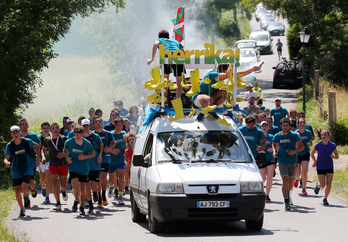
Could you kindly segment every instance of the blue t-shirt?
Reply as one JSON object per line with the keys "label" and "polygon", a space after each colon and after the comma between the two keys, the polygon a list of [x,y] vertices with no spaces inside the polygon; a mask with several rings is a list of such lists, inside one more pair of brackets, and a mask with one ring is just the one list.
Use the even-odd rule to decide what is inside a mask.
{"label": "blue t-shirt", "polygon": [[[111,143],[114,139],[112,134],[110,133],[112,132],[107,131],[103,130],[105,131],[99,133],[95,131],[95,133],[99,135],[102,142],[103,142],[104,146],[105,148],[105,146],[109,147]],[[111,163],[110,157],[110,153],[107,153],[103,152],[102,157],[102,164],[106,163],[109,164]]]}
{"label": "blue t-shirt", "polygon": [[[33,174],[33,170],[31,162],[31,158],[29,152],[25,147],[22,140],[22,142],[18,145],[14,144],[14,153],[15,154],[11,153],[10,146],[11,141],[6,145],[5,156],[9,156],[14,155],[13,159],[11,163],[11,170],[12,178],[15,179],[21,178],[29,175],[32,176]],[[35,146],[35,142],[28,138],[26,138],[30,148],[31,149]]]}
{"label": "blue t-shirt", "polygon": [[295,150],[296,148],[296,142],[300,140],[300,136],[296,133],[292,131],[288,131],[290,132],[286,135],[282,135],[281,131],[275,135],[273,139],[273,142],[279,144],[278,157],[278,162],[281,163],[294,163],[298,161],[297,158],[296,154],[289,156],[286,150]]}
{"label": "blue t-shirt", "polygon": [[310,150],[307,144],[313,137],[311,132],[310,131],[305,129],[304,133],[301,133],[298,128],[295,132],[298,132],[300,135],[301,140],[304,146],[305,147],[303,151],[297,153],[298,156],[302,156],[310,152]]}
{"label": "blue t-shirt", "polygon": [[282,46],[283,46],[282,42],[277,42],[275,45],[277,46],[277,50],[282,50]]}
{"label": "blue t-shirt", "polygon": [[120,116],[124,116],[122,118],[126,116],[128,114],[128,110],[125,108],[123,108],[123,109],[119,111]]}
{"label": "blue t-shirt", "polygon": [[327,145],[326,145],[321,142],[315,144],[314,148],[318,151],[317,162],[317,170],[322,170],[333,169],[333,160],[330,156],[335,149],[336,149],[336,144],[330,141],[329,141]]}
{"label": "blue t-shirt", "polygon": [[[26,138],[27,138],[35,142],[35,143],[39,143],[41,142],[40,139],[39,139],[37,134],[30,131],[29,130],[29,134],[26,136],[22,136],[22,134],[19,136]],[[36,167],[36,158],[32,158],[30,157],[32,169],[35,169]]]}
{"label": "blue t-shirt", "polygon": [[268,132],[268,133],[273,135],[273,136],[279,132],[280,131],[278,127],[276,126],[272,126],[272,127]]}
{"label": "blue t-shirt", "polygon": [[94,149],[90,142],[84,138],[83,137],[83,141],[82,145],[80,145],[76,144],[75,139],[76,138],[69,138],[65,143],[64,149],[68,149],[69,151],[69,157],[71,157],[73,161],[72,163],[68,165],[69,172],[73,172],[77,173],[81,175],[88,175],[89,173],[89,163],[88,159],[83,160],[79,160],[78,158],[79,154],[88,155],[92,152],[94,151]]}
{"label": "blue t-shirt", "polygon": [[124,155],[125,150],[124,141],[124,137],[123,137],[126,133],[125,131],[121,131],[121,133],[116,135],[114,131],[111,131],[111,133],[116,143],[114,149],[120,149],[120,153],[117,155],[110,153],[111,163],[111,165],[118,165],[124,163],[125,158]]}
{"label": "blue t-shirt", "polygon": [[274,117],[274,125],[278,127],[281,131],[280,120],[285,117],[288,113],[287,109],[282,107],[280,107],[280,109],[273,108],[270,112],[270,115]]}
{"label": "blue t-shirt", "polygon": [[[89,165],[89,170],[92,171],[100,171],[101,169],[101,163],[99,163],[98,164],[97,159],[99,155],[99,145],[103,143],[102,142],[99,135],[94,133],[87,137],[83,137],[86,139],[91,143],[94,149],[96,155],[92,158],[88,159]],[[93,145],[91,142],[92,136],[94,136],[93,139]]]}
{"label": "blue t-shirt", "polygon": [[208,78],[212,81],[211,82],[210,84],[205,84],[201,82],[200,82],[199,86],[201,91],[197,94],[192,97],[192,101],[194,102],[198,95],[205,94],[210,96],[218,90],[218,89],[213,88],[210,86],[214,84],[217,82],[216,78],[221,74],[215,70],[211,70],[204,76],[203,80],[207,78]]}
{"label": "blue t-shirt", "polygon": [[273,138],[274,136],[269,134],[267,135],[269,136],[265,137],[267,145],[267,146],[264,150],[266,154],[266,156],[267,162],[271,162],[274,161],[273,152],[273,151],[270,152],[266,151],[270,148],[272,148]]}
{"label": "blue t-shirt", "polygon": [[164,44],[164,50],[167,51],[165,50],[170,50],[172,52],[176,52],[174,51],[179,50],[184,47],[181,43],[176,40],[172,39],[162,38],[158,38],[160,39],[155,40],[160,42],[159,45]]}
{"label": "blue t-shirt", "polygon": [[260,141],[266,138],[262,130],[256,127],[251,131],[248,130],[246,125],[245,125],[239,128],[244,137],[248,144],[250,148],[255,159],[256,159],[258,151],[256,149],[258,144],[259,145],[260,145]]}
{"label": "blue t-shirt", "polygon": [[[312,126],[310,124],[306,123],[305,125],[305,129],[310,131],[312,135],[313,136],[314,136],[314,132]],[[296,129],[299,129],[298,123],[296,126]]]}
{"label": "blue t-shirt", "polygon": [[63,133],[63,135],[67,137],[68,133],[69,135],[69,130],[67,128]]}
{"label": "blue t-shirt", "polygon": [[67,135],[68,140],[69,139],[74,137],[75,135],[74,134],[74,130],[70,131]]}

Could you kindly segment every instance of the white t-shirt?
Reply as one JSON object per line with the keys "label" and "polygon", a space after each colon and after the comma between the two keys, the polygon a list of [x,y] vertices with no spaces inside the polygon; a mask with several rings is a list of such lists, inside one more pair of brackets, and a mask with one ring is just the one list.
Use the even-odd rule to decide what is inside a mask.
{"label": "white t-shirt", "polygon": [[[247,91],[244,96],[244,99],[248,100],[250,96],[251,98],[251,96],[255,97],[255,99],[259,98],[259,96],[257,92],[258,91],[253,91],[251,92]],[[257,101],[255,101],[255,105],[257,105]]]}

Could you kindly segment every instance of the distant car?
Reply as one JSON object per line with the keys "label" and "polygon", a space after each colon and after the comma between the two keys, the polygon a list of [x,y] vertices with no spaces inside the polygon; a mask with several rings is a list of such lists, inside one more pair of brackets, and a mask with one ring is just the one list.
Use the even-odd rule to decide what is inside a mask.
{"label": "distant car", "polygon": [[264,13],[264,15],[263,13],[260,19],[261,22],[263,19],[269,18],[273,18],[274,17],[273,14],[268,13]]}
{"label": "distant car", "polygon": [[274,18],[273,17],[271,18],[267,18],[263,19],[260,23],[260,28],[266,30],[269,23],[276,22]]}
{"label": "distant car", "polygon": [[237,49],[240,49],[240,63],[250,63],[259,62],[260,60],[260,52],[258,47],[257,46],[257,42],[253,40],[240,40],[235,43]]}
{"label": "distant car", "polygon": [[270,32],[271,36],[276,35],[284,35],[285,33],[285,29],[284,25],[280,22],[272,22],[268,24],[267,29]]}
{"label": "distant car", "polygon": [[274,71],[273,78],[273,88],[277,88],[277,87],[282,85],[291,86],[298,88],[298,87],[302,87],[302,79],[303,67],[302,62],[295,60],[287,60],[284,58],[279,61],[279,62],[276,67],[273,67]]}
{"label": "distant car", "polygon": [[267,13],[267,10],[265,9],[260,9],[256,11],[255,14],[255,18],[257,22],[259,21],[262,15],[263,14]]}
{"label": "distant car", "polygon": [[273,52],[273,39],[272,39],[270,34],[268,31],[261,29],[259,30],[252,30],[248,36],[249,38],[249,40],[253,40],[257,42],[257,47],[259,48],[260,52],[260,54],[272,54]]}

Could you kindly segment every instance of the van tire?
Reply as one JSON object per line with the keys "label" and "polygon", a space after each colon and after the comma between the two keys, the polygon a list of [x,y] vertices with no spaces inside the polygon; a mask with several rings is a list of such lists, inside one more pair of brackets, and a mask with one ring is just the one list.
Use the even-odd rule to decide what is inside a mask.
{"label": "van tire", "polygon": [[131,195],[131,217],[133,222],[145,222],[146,220],[146,215],[142,214],[139,209],[136,203],[132,194]]}
{"label": "van tire", "polygon": [[158,222],[154,216],[153,217],[152,208],[150,203],[148,200],[148,223],[150,232],[155,234],[164,232],[165,228],[165,224],[163,223]]}
{"label": "van tire", "polygon": [[262,217],[258,220],[245,220],[245,224],[248,231],[260,231],[262,229],[263,225],[264,215],[262,215]]}

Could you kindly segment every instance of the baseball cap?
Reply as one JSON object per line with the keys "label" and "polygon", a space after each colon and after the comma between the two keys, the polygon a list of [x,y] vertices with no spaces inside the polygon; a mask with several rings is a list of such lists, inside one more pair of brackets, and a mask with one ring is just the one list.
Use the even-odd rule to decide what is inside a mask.
{"label": "baseball cap", "polygon": [[262,121],[260,124],[260,128],[263,124],[267,124],[267,125],[269,124],[265,121]]}
{"label": "baseball cap", "polygon": [[277,101],[281,101],[281,98],[278,97],[274,100]]}
{"label": "baseball cap", "polygon": [[90,125],[90,121],[87,119],[83,119],[81,122],[81,123],[82,126],[86,125]]}
{"label": "baseball cap", "polygon": [[15,125],[10,127],[10,132],[12,133],[14,131],[19,131],[20,133],[20,129],[19,126]]}
{"label": "baseball cap", "polygon": [[251,83],[249,83],[245,86],[249,87],[253,87],[253,84]]}
{"label": "baseball cap", "polygon": [[74,123],[74,120],[72,118],[68,118],[67,121],[67,123]]}

